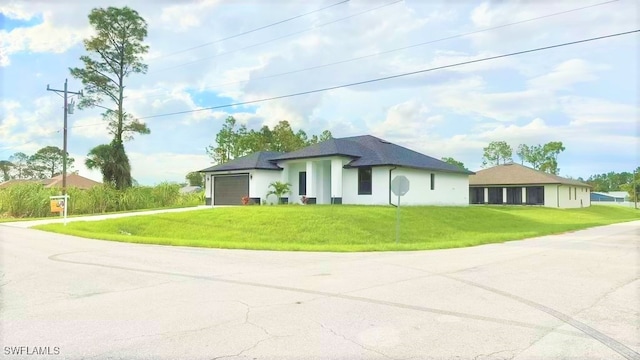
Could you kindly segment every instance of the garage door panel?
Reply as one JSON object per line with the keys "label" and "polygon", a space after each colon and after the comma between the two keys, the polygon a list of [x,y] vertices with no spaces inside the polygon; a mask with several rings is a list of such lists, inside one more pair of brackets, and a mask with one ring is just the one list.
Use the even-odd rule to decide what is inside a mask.
{"label": "garage door panel", "polygon": [[242,175],[218,176],[214,176],[214,205],[241,205],[243,196],[249,196],[249,177],[246,173]]}

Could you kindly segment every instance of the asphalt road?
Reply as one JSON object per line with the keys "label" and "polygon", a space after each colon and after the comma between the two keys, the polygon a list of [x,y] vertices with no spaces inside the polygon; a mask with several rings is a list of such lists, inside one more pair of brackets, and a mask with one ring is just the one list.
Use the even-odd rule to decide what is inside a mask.
{"label": "asphalt road", "polygon": [[[433,251],[369,253],[307,253],[205,249],[141,245],[83,239],[9,226],[0,226],[1,273],[0,356],[10,359],[474,359],[640,359],[640,261],[640,222],[632,222],[560,235],[470,248]],[[59,355],[26,355],[36,352]]]}

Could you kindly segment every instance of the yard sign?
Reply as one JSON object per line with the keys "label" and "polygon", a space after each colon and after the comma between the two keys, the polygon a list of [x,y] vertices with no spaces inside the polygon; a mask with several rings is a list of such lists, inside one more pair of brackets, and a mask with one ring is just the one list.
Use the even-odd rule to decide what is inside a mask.
{"label": "yard sign", "polygon": [[64,219],[64,226],[67,222],[67,208],[69,196],[67,195],[62,195],[60,196],[50,196],[50,206],[51,212],[55,213],[59,213]]}

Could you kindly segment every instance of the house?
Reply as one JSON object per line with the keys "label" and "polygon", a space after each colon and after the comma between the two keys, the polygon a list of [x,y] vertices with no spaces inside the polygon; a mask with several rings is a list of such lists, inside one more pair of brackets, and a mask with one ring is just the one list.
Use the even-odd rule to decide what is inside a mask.
{"label": "house", "polygon": [[[49,179],[15,179],[9,180],[0,184],[0,188],[6,188],[17,184],[32,183],[38,183],[44,185],[45,188],[62,188],[62,174],[61,174]],[[102,185],[101,183],[81,176],[75,173],[67,174],[66,185],[69,188],[73,187],[86,190],[94,186]]]}
{"label": "house", "polygon": [[537,170],[515,163],[507,163],[478,171],[469,177],[469,198],[471,204],[502,204],[525,205],[542,205],[547,207],[568,208],[588,207],[591,203],[590,196],[590,186],[582,182],[562,177]]}
{"label": "house", "polygon": [[[79,175],[76,173],[69,173],[66,177],[66,188],[76,188],[86,190],[92,187],[97,186],[101,186],[101,183]],[[46,188],[61,188],[63,180],[62,174],[61,174],[49,179],[41,180],[45,187]]]}
{"label": "house", "polygon": [[410,191],[401,199],[404,205],[468,205],[469,175],[474,173],[370,135],[352,137],[331,139],[289,153],[269,152],[259,152],[202,170],[205,175],[205,197],[207,205],[232,205],[241,204],[241,198],[248,195],[254,203],[274,202],[275,196],[267,197],[270,183],[279,181],[291,184],[291,190],[284,200],[290,203],[301,203],[303,195],[308,204],[347,204],[380,205],[395,204],[397,200],[390,189],[390,183],[395,176],[404,175],[410,180]]}
{"label": "house", "polygon": [[179,189],[179,193],[182,194],[187,194],[196,193],[202,190],[202,187],[200,186],[184,186]]}
{"label": "house", "polygon": [[611,192],[592,192],[590,197],[592,202],[625,202],[626,199],[629,198],[629,193],[625,191],[613,191]]}
{"label": "house", "polygon": [[29,183],[40,182],[39,180],[23,179],[11,179],[0,183],[0,189],[10,187],[14,185],[21,184]]}

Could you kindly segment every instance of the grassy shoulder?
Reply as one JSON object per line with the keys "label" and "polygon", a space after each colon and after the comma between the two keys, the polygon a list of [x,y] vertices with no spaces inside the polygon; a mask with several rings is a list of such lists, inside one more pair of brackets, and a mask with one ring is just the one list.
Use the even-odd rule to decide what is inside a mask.
{"label": "grassy shoulder", "polygon": [[[159,207],[153,208],[130,210],[114,211],[102,213],[83,214],[73,215],[68,215],[68,218],[87,217],[98,216],[110,214],[129,213],[143,212],[147,211],[160,210],[173,209],[190,208],[195,207],[201,205],[175,205],[173,206]],[[26,217],[19,218],[11,217],[0,217],[0,223],[13,222],[20,222],[61,218],[60,214],[52,214],[51,216],[43,217],[30,218]]]}
{"label": "grassy shoulder", "polygon": [[401,236],[399,245],[395,243],[396,209],[391,207],[363,206],[290,206],[252,206],[221,208],[183,213],[171,213],[115,219],[93,222],[73,222],[65,226],[58,224],[41,225],[34,228],[43,230],[90,238],[125,242],[198,247],[309,251],[365,251],[418,250],[463,247],[521,239],[582,229],[590,227],[640,219],[640,211],[625,208],[593,206],[581,209],[555,209],[535,207],[494,206],[446,207],[405,207],[401,209]]}

